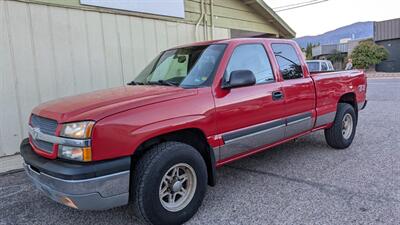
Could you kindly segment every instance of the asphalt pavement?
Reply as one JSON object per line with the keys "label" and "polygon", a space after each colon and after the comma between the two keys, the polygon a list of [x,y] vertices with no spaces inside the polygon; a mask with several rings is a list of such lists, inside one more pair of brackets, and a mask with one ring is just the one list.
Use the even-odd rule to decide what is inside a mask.
{"label": "asphalt pavement", "polygon": [[[214,187],[209,187],[201,209],[187,224],[291,224],[339,224],[400,224],[400,79],[369,79],[368,84],[368,106],[360,115],[356,136],[351,147],[345,150],[335,150],[328,147],[325,142],[323,132],[318,132],[222,167],[218,171],[218,184]],[[130,206],[100,212],[78,211],[53,202],[36,190],[28,180],[23,172],[0,175],[0,225],[17,224],[75,225],[82,224],[110,225],[139,224],[136,218],[132,216]]]}

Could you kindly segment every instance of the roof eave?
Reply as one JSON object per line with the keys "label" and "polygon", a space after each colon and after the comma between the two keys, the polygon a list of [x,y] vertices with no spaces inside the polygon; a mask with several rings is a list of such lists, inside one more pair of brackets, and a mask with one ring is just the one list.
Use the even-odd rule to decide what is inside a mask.
{"label": "roof eave", "polygon": [[273,17],[287,34],[288,38],[292,38],[296,37],[296,33],[280,16],[271,8],[262,0],[245,0],[244,2],[248,5],[256,4],[256,6],[258,6],[262,8],[263,10]]}

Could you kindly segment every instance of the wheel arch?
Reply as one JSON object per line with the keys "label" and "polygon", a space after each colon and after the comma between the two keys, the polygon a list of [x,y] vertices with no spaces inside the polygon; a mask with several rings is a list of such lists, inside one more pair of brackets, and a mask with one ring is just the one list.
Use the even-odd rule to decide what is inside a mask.
{"label": "wheel arch", "polygon": [[349,104],[354,108],[356,115],[357,119],[358,117],[358,108],[356,94],[353,92],[349,92],[344,94],[339,98],[338,104],[341,103],[345,103]]}
{"label": "wheel arch", "polygon": [[216,168],[216,161],[213,150],[209,143],[207,142],[207,138],[205,134],[201,129],[197,128],[186,128],[178,130],[172,131],[149,138],[141,143],[134,152],[132,156],[132,170],[134,164],[138,161],[145,152],[155,145],[165,142],[172,141],[184,143],[191,146],[197,150],[201,155],[207,167],[208,181],[209,186],[215,186],[216,182],[215,172]]}

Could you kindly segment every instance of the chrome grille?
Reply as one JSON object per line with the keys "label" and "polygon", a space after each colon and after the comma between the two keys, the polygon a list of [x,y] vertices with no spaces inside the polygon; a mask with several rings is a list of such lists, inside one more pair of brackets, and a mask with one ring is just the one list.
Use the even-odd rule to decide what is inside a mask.
{"label": "chrome grille", "polygon": [[48,153],[52,153],[53,151],[53,144],[51,143],[40,140],[38,140],[32,139],[33,144],[38,148],[43,151],[47,152]]}
{"label": "chrome grille", "polygon": [[51,135],[55,135],[55,134],[57,127],[58,124],[56,120],[54,120],[42,117],[36,115],[32,115],[31,120],[31,126],[34,128],[39,128],[41,132]]}
{"label": "chrome grille", "polygon": [[[32,114],[31,119],[31,126],[34,128],[39,128],[42,133],[50,135],[55,135],[57,127],[58,124],[56,120],[54,120],[42,117],[35,115]],[[53,151],[53,143],[48,142],[40,140],[35,140],[37,139],[32,138],[32,144],[36,147],[43,151],[48,153],[52,153]]]}

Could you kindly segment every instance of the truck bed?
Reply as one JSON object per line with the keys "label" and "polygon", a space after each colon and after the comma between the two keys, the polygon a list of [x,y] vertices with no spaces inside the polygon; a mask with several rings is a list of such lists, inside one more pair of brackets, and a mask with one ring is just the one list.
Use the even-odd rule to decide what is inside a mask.
{"label": "truck bed", "polygon": [[364,104],[366,98],[365,94],[366,86],[366,77],[364,72],[359,70],[351,70],[349,71],[341,71],[318,73],[312,73],[311,76],[314,81],[316,92],[316,109],[317,115],[321,115],[337,111],[336,110],[338,101],[343,94],[349,93],[356,93],[356,102],[354,103],[357,109],[361,104]]}

